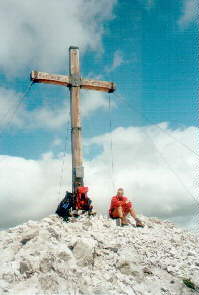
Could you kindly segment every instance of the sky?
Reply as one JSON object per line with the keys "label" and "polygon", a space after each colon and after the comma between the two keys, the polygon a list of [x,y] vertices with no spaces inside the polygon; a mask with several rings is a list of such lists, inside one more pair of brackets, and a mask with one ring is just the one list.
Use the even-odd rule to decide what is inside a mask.
{"label": "sky", "polygon": [[110,201],[117,188],[122,186],[138,213],[174,221],[177,225],[196,230],[198,223],[197,148],[198,104],[197,98],[198,76],[198,25],[197,21],[198,9],[197,0],[132,0],[92,0],[28,1],[0,0],[1,7],[0,16],[1,45],[0,50],[0,223],[0,228],[6,228],[31,219],[38,219],[54,212],[65,191],[71,189],[71,167],[69,105],[69,91],[66,87],[41,84],[34,84],[30,87],[30,72],[34,70],[68,75],[68,49],[70,45],[80,46],[80,54],[81,76],[85,77],[115,82],[117,89],[113,95],[101,92],[81,90],[81,117],[83,129],[83,147],[85,174],[85,184],[89,186],[90,195],[98,212],[106,214]]}

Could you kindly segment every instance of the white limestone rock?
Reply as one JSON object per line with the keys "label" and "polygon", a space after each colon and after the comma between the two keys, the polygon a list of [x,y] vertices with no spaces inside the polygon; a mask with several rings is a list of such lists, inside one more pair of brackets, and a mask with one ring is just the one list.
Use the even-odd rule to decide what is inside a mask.
{"label": "white limestone rock", "polygon": [[199,269],[199,250],[198,245],[199,239],[197,234],[190,233],[177,228],[171,223],[154,218],[141,217],[145,224],[145,228],[135,228],[131,226],[122,228],[117,226],[115,221],[102,216],[96,216],[89,219],[85,216],[75,219],[70,223],[65,223],[54,214],[39,221],[31,221],[8,230],[0,232],[0,259],[1,263],[0,272],[0,294],[15,295],[57,295],[78,295],[82,294],[89,295],[126,295],[141,294],[159,295],[163,294],[178,295],[189,295],[193,294],[191,289],[186,287],[182,280],[185,278],[190,279],[198,287]]}
{"label": "white limestone rock", "polygon": [[79,266],[85,266],[93,263],[94,259],[94,248],[96,244],[96,242],[92,239],[91,238],[89,239],[82,238],[77,240],[73,248],[73,254],[75,257]]}

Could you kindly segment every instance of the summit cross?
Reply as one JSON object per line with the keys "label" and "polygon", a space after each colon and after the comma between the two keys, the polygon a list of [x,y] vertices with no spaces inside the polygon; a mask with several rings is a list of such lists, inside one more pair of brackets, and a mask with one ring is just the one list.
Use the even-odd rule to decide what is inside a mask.
{"label": "summit cross", "polygon": [[31,81],[35,83],[45,83],[49,84],[60,85],[69,87],[70,93],[70,107],[71,129],[71,141],[72,163],[72,189],[74,193],[77,186],[84,186],[84,178],[83,157],[82,153],[81,132],[80,107],[80,89],[84,89],[100,91],[111,93],[115,91],[115,84],[111,82],[88,79],[82,78],[80,74],[79,48],[75,46],[69,46],[69,75],[63,75],[51,74],[43,72],[32,71],[30,77]]}

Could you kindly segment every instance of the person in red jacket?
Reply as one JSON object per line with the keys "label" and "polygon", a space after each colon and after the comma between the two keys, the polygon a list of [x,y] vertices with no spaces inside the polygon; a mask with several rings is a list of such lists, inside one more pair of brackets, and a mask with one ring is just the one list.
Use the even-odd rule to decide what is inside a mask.
{"label": "person in red jacket", "polygon": [[131,216],[135,219],[137,228],[138,227],[144,227],[143,223],[137,218],[136,213],[133,207],[131,202],[124,196],[124,190],[121,188],[119,188],[117,192],[117,195],[112,197],[111,203],[109,211],[109,216],[114,219],[116,218],[120,218],[121,220],[121,224],[124,225],[128,225],[129,223],[128,218],[127,220],[127,215],[130,213]]}

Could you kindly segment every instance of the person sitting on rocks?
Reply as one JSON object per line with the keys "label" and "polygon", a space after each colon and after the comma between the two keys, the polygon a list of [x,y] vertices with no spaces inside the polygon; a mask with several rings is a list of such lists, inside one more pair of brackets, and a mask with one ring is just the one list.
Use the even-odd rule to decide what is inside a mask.
{"label": "person sitting on rocks", "polygon": [[137,228],[138,227],[145,227],[139,218],[137,218],[136,213],[133,207],[131,202],[124,196],[124,190],[121,188],[120,187],[117,191],[117,195],[112,197],[111,203],[109,211],[109,216],[114,219],[119,218],[120,218],[122,226],[129,225],[130,221],[127,219],[127,215],[130,213],[131,216],[135,219]]}

